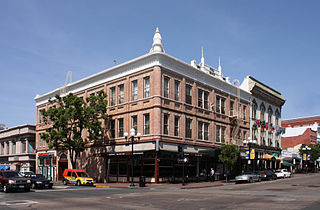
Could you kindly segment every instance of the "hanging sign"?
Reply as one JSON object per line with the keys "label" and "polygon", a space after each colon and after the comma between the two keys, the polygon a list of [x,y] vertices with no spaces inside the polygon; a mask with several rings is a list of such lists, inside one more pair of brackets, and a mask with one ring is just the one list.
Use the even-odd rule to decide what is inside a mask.
{"label": "hanging sign", "polygon": [[245,159],[249,159],[249,150],[245,150],[244,155]]}
{"label": "hanging sign", "polygon": [[303,159],[304,161],[307,160],[306,155],[307,157],[307,154],[303,154]]}
{"label": "hanging sign", "polygon": [[250,159],[255,159],[255,149],[250,149]]}

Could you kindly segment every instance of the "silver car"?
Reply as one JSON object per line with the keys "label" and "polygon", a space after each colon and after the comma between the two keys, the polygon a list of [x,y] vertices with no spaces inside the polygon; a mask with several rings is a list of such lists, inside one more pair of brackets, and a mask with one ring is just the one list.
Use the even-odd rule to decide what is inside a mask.
{"label": "silver car", "polygon": [[243,173],[235,177],[236,183],[245,182],[247,182],[252,183],[256,181],[259,182],[261,181],[261,175],[258,174],[254,172],[246,172],[244,173]]}

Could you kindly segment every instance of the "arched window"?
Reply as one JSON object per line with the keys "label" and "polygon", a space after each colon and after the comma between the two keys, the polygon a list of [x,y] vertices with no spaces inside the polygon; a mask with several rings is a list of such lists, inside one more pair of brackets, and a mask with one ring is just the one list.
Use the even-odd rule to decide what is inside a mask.
{"label": "arched window", "polygon": [[260,120],[263,121],[266,119],[263,117],[265,117],[265,113],[266,109],[263,103],[260,105]]}
{"label": "arched window", "polygon": [[252,119],[254,119],[254,121],[257,117],[257,107],[258,107],[256,102],[257,101],[253,100],[252,105]]}
{"label": "arched window", "polygon": [[268,122],[271,123],[272,122],[272,118],[273,112],[272,108],[269,106],[268,111]]}
{"label": "arched window", "polygon": [[275,118],[275,123],[277,126],[280,125],[280,111],[279,113],[278,108],[275,112],[275,116],[276,120]]}

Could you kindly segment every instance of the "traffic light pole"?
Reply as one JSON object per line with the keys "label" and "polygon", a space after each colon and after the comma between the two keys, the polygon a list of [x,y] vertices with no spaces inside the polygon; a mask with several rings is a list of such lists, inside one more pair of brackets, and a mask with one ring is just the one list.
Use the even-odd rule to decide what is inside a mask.
{"label": "traffic light pole", "polygon": [[[182,177],[183,175],[182,182],[182,186],[186,185],[185,184],[185,177],[184,173],[185,169],[184,171],[185,165],[185,161],[183,161],[183,166]],[[184,158],[184,153],[182,153],[183,155]]]}

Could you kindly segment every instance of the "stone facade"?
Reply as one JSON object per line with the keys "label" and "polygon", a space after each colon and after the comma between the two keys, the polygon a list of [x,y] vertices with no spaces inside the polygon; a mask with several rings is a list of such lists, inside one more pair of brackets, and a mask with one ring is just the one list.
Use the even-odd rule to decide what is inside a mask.
{"label": "stone facade", "polygon": [[0,165],[6,165],[11,167],[7,169],[20,171],[22,172],[35,171],[35,125],[22,125],[0,131]]}

